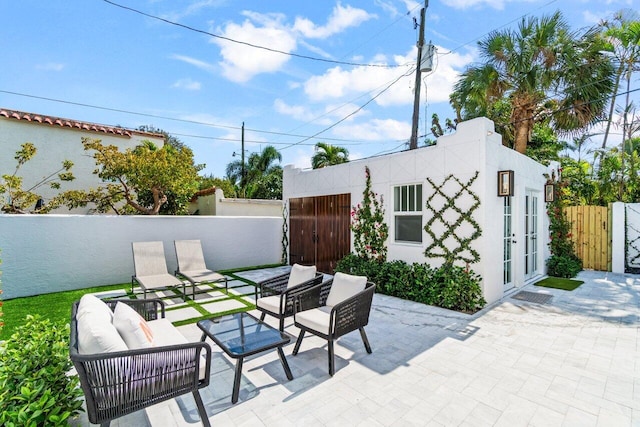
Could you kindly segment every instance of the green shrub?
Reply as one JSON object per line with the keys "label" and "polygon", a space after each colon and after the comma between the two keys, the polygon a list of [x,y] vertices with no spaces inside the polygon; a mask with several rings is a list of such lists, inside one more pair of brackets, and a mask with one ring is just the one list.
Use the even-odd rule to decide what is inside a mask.
{"label": "green shrub", "polygon": [[439,288],[438,300],[434,304],[444,308],[465,312],[475,312],[484,306],[486,302],[482,296],[482,292],[479,283],[482,278],[471,270],[450,264],[446,264],[435,270],[434,285]]}
{"label": "green shrub", "polygon": [[81,411],[82,401],[78,377],[67,375],[72,365],[69,359],[68,348],[69,333],[67,328],[55,325],[51,321],[34,316],[27,316],[26,320],[0,348],[0,425],[9,426],[66,426],[70,417],[77,415]]}
{"label": "green shrub", "polygon": [[376,292],[413,301],[459,311],[468,312],[474,312],[483,307],[486,303],[482,296],[480,285],[481,278],[472,271],[448,263],[439,268],[433,269],[427,264],[414,263],[410,265],[403,261],[380,262],[363,258],[353,254],[349,254],[337,263],[336,270],[350,274],[367,276],[369,280],[376,284]]}
{"label": "green shrub", "polygon": [[550,276],[564,278],[574,278],[582,269],[582,263],[580,259],[573,255],[553,255],[547,259],[547,274]]}

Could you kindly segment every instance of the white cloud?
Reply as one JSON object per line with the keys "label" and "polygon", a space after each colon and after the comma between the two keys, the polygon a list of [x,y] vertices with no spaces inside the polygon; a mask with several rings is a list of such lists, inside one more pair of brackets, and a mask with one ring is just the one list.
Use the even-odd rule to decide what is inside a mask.
{"label": "white cloud", "polygon": [[274,108],[276,112],[293,118],[300,121],[326,126],[334,124],[337,120],[341,120],[346,118],[346,122],[352,121],[357,117],[370,114],[365,110],[357,111],[360,106],[350,103],[335,105],[327,104],[321,109],[314,110],[307,105],[290,105],[286,103],[281,99],[277,99],[274,103]]}
{"label": "white cloud", "polygon": [[[396,68],[356,67],[346,70],[338,66],[330,69],[323,75],[313,76],[304,83],[304,90],[311,100],[317,102],[332,99],[342,99],[368,93],[372,97],[386,87],[408,69],[402,67]],[[475,58],[470,54],[451,53],[446,55],[436,55],[435,70],[426,76],[429,87],[429,101],[434,102],[447,101],[452,88],[460,73]],[[413,88],[415,81],[415,74],[411,73],[398,81],[374,101],[380,106],[403,105],[411,104],[413,100]],[[406,56],[396,56],[393,63],[400,64],[415,62],[417,51],[413,47]]]}
{"label": "white cloud", "polygon": [[319,26],[315,24],[307,18],[297,17],[294,24],[293,29],[300,32],[304,36],[308,38],[315,38],[324,39],[333,35],[341,32],[350,27],[357,26],[364,22],[375,17],[375,15],[369,13],[362,9],[354,8],[348,5],[343,7],[339,2],[334,8],[325,25]]}
{"label": "white cloud", "polygon": [[213,72],[217,69],[215,66],[209,63],[190,57],[182,55],[175,54],[171,56],[171,59],[175,59],[189,64],[208,72]]}
{"label": "white cloud", "polygon": [[51,63],[40,64],[36,65],[36,68],[41,70],[54,71],[58,72],[63,70],[65,68],[65,64],[59,63],[55,63],[49,62]]}
{"label": "white cloud", "polygon": [[224,4],[227,0],[199,0],[188,5],[184,10],[167,13],[160,16],[171,21],[178,21],[186,17],[199,13],[203,9],[211,7],[218,7]]}
{"label": "white cloud", "polygon": [[341,124],[333,129],[333,134],[339,137],[350,138],[357,138],[358,140],[381,141],[408,139],[411,134],[411,123],[391,119],[372,119],[366,122],[351,124]]}
{"label": "white cloud", "polygon": [[193,79],[187,78],[185,79],[180,79],[173,84],[172,87],[174,88],[183,89],[187,90],[194,91],[200,90],[202,86],[200,82],[192,80]]}
{"label": "white cloud", "polygon": [[[225,77],[231,81],[240,82],[246,82],[256,75],[262,73],[278,71],[291,58],[287,55],[236,43],[213,37],[212,42],[218,45],[221,49],[221,54],[223,59],[220,63]],[[232,39],[238,40],[255,45],[266,46],[273,49],[285,52],[292,52],[297,46],[296,40],[291,31],[282,24],[283,15],[277,14],[260,14],[249,12],[242,12],[248,18],[241,24],[230,22],[218,31],[222,36]],[[254,22],[260,25],[256,26]]]}

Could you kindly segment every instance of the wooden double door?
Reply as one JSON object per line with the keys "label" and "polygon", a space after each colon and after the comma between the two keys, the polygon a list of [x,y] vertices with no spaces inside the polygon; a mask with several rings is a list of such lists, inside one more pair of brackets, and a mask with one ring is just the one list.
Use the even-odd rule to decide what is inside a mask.
{"label": "wooden double door", "polygon": [[331,274],[335,272],[336,263],[350,252],[350,214],[351,210],[350,193],[333,195],[289,199],[289,223],[290,227],[289,240],[289,256],[290,264],[315,265],[319,271]]}

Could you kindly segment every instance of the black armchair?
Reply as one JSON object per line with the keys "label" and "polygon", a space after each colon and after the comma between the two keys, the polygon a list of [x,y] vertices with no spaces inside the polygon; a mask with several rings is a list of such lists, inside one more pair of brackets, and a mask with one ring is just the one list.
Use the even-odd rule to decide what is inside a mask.
{"label": "black armchair", "polygon": [[[262,322],[267,314],[279,319],[279,329],[282,333],[284,329],[284,320],[294,314],[294,304],[296,296],[308,289],[321,283],[324,275],[321,272],[309,271],[301,276],[305,280],[300,283],[290,283],[292,279],[296,282],[296,277],[292,277],[296,275],[296,265],[293,265],[292,271],[260,282],[256,285],[256,307],[261,313],[260,319]],[[303,269],[309,269],[309,267],[297,266]],[[312,277],[305,281],[306,277]]]}
{"label": "black armchair", "polygon": [[[372,282],[367,282],[365,277],[359,276],[350,276],[338,272],[333,279],[307,290],[297,296],[296,311],[294,318],[294,325],[299,328],[300,332],[293,351],[293,355],[297,355],[306,332],[309,332],[328,341],[328,359],[329,373],[332,377],[335,373],[334,352],[334,341],[340,337],[352,331],[359,330],[362,339],[367,353],[373,353],[364,329],[368,323],[375,286]],[[360,284],[355,284],[354,278],[359,278]]]}

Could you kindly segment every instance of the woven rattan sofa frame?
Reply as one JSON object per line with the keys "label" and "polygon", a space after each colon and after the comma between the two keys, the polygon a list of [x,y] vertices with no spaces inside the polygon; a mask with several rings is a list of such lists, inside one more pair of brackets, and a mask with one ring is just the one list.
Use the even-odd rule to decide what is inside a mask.
{"label": "woven rattan sofa frame", "polygon": [[[367,353],[371,354],[372,350],[365,332],[364,328],[368,323],[375,287],[375,283],[367,282],[364,290],[353,296],[333,306],[330,313],[329,328],[328,336],[294,321],[295,326],[300,329],[300,333],[295,344],[292,354],[297,355],[306,332],[309,332],[328,341],[328,363],[329,373],[332,377],[335,372],[335,364],[334,341],[340,337],[355,330],[359,330],[362,339]],[[297,301],[294,305],[297,312],[325,306],[333,281],[333,279],[308,289],[296,297]]]}
{"label": "woven rattan sofa frame", "polygon": [[[191,392],[194,398],[203,425],[209,427],[210,425],[199,390],[209,385],[211,356],[211,348],[207,343],[198,342],[117,352],[86,355],[78,354],[77,327],[76,315],[79,301],[72,305],[69,349],[70,357],[78,374],[85,397],[88,418],[91,423],[109,426],[111,420],[127,415],[163,401]],[[165,305],[159,298],[146,300],[115,300],[105,301],[113,311],[118,301],[128,304],[133,308],[146,320],[150,321],[165,317]],[[205,353],[206,362],[204,379],[199,376],[201,357]]]}
{"label": "woven rattan sofa frame", "polygon": [[264,321],[266,314],[270,315],[279,319],[279,331],[284,332],[284,320],[288,317],[293,316],[295,312],[294,305],[297,295],[306,290],[321,283],[324,276],[322,272],[317,272],[314,278],[310,280],[291,287],[287,289],[290,272],[288,272],[257,283],[255,293],[256,304],[259,297],[276,296],[280,296],[280,308],[278,313],[267,310],[262,307],[256,306],[261,313],[260,320]]}

